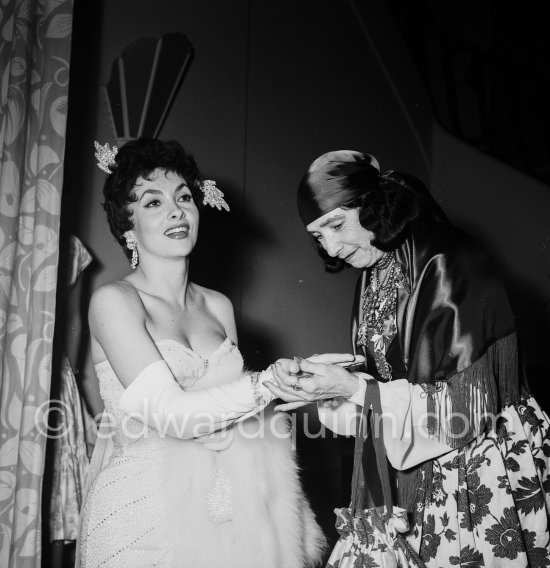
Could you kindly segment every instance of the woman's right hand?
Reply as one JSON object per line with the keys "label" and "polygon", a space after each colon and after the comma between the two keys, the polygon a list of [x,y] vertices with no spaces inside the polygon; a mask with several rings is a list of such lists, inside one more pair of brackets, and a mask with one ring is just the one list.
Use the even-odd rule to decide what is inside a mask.
{"label": "woman's right hand", "polygon": [[268,382],[263,384],[277,397],[290,404],[279,406],[279,410],[290,410],[315,401],[340,397],[349,398],[358,388],[358,379],[346,370],[343,366],[364,361],[364,357],[350,354],[332,354],[315,355],[307,359],[281,359],[272,365],[273,376],[276,384]]}

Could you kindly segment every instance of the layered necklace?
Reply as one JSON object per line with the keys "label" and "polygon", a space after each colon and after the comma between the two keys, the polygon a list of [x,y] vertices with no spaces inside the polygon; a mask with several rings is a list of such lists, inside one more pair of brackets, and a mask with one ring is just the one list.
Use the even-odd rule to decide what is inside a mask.
{"label": "layered necklace", "polygon": [[[359,326],[357,339],[359,344],[367,348],[373,356],[378,372],[383,380],[392,380],[391,367],[385,358],[386,350],[397,332],[396,321],[396,308],[398,288],[404,284],[404,276],[401,265],[396,260],[394,252],[384,254],[383,258],[372,267],[370,281],[361,298],[362,321]],[[385,279],[381,282],[380,276],[383,271],[387,271]]]}

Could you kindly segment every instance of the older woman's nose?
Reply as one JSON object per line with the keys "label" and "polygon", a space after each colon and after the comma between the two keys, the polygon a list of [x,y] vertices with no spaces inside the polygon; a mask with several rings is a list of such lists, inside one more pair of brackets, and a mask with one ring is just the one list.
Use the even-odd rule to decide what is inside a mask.
{"label": "older woman's nose", "polygon": [[339,252],[340,252],[342,247],[340,243],[335,239],[331,238],[327,238],[325,241],[325,249],[326,251],[329,256],[334,257],[338,256]]}

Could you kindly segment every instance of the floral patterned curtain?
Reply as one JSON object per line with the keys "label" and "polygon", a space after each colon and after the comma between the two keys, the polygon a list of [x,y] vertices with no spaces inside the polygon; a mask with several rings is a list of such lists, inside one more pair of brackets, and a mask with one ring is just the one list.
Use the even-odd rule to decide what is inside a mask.
{"label": "floral patterned curtain", "polygon": [[0,567],[5,568],[39,567],[41,562],[41,494],[47,432],[44,426],[49,400],[58,256],[58,246],[72,23],[72,0],[0,0],[0,337]]}

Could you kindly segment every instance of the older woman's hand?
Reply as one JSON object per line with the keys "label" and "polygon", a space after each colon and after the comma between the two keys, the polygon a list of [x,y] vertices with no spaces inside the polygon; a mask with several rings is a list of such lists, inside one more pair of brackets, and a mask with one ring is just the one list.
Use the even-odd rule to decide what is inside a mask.
{"label": "older woman's hand", "polygon": [[318,400],[331,399],[338,397],[349,398],[358,388],[358,380],[342,366],[364,361],[364,357],[350,354],[323,354],[313,356],[308,359],[281,359],[272,365],[273,376],[276,384],[269,382],[263,384],[277,397],[290,404],[280,406],[278,410],[290,410]]}

